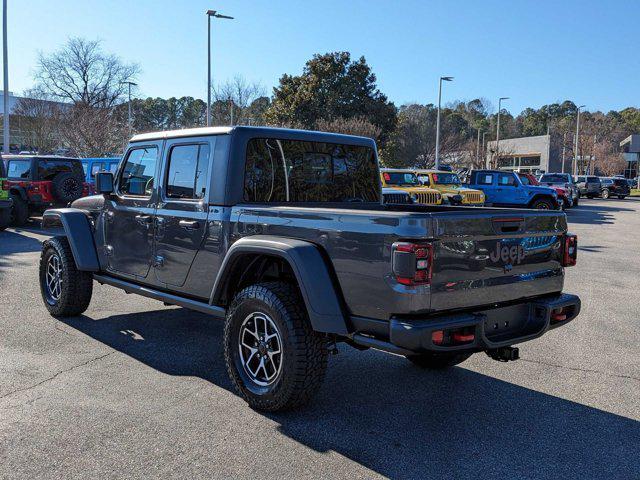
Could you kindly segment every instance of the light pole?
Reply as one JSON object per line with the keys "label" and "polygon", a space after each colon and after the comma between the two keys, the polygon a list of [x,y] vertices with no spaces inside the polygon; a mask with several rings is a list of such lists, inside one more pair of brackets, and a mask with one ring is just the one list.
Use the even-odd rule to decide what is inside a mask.
{"label": "light pole", "polygon": [[478,128],[477,140],[476,159],[476,164],[479,160],[480,148],[480,140],[481,130],[482,129]]}
{"label": "light pole", "polygon": [[435,157],[435,169],[439,170],[440,166],[439,155],[440,120],[441,104],[442,82],[445,81],[451,82],[454,77],[446,76],[440,77],[439,82],[438,107],[437,112],[436,138]]}
{"label": "light pole", "polygon": [[576,133],[574,151],[574,155],[572,169],[572,175],[577,175],[577,160],[579,144],[579,137],[580,115],[580,110],[585,107],[585,105],[581,105],[577,107]]}
{"label": "light pole", "polygon": [[211,18],[232,19],[234,17],[223,15],[218,13],[214,10],[207,10],[206,14],[208,21],[208,46],[207,50],[208,54],[207,71],[207,99],[206,116],[207,126],[211,126]]}
{"label": "light pole", "polygon": [[129,135],[131,138],[132,134],[132,118],[131,97],[131,87],[133,86],[137,86],[137,83],[130,81],[125,81],[120,83],[129,85],[128,86],[128,117]]}
{"label": "light pole", "polygon": [[497,168],[499,159],[499,146],[500,124],[501,104],[502,100],[506,100],[510,98],[508,97],[500,97],[499,100],[497,119],[496,141],[496,157],[495,168]]}
{"label": "light pole", "polygon": [[8,155],[10,152],[9,109],[9,97],[8,74],[8,57],[7,34],[7,0],[3,0],[3,90],[3,107],[4,111],[3,118],[3,152]]}
{"label": "light pole", "polygon": [[486,161],[485,139],[485,137],[488,132],[483,132],[482,137],[482,151],[483,165],[486,169],[487,166]]}

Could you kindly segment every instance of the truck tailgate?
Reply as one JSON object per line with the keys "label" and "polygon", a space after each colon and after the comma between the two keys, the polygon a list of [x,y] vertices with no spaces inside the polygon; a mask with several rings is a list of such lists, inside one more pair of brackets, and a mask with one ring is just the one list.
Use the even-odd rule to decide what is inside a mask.
{"label": "truck tailgate", "polygon": [[431,288],[431,310],[439,311],[495,304],[562,291],[563,284],[562,249],[562,235],[568,230],[565,213],[524,210],[485,209],[481,215],[465,212],[433,213],[433,230],[437,239],[434,245],[435,255]]}

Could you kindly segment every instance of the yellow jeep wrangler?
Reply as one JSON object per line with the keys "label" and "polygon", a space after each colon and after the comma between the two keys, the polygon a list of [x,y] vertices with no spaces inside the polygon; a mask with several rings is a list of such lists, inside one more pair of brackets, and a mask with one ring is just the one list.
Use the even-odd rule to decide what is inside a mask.
{"label": "yellow jeep wrangler", "polygon": [[435,189],[423,186],[414,172],[406,169],[397,169],[383,168],[380,174],[383,187],[392,187],[409,193],[414,202],[418,204],[437,205],[442,204],[442,195]]}
{"label": "yellow jeep wrangler", "polygon": [[442,194],[444,202],[453,205],[480,206],[484,205],[485,201],[485,194],[481,191],[463,186],[457,174],[449,171],[423,170],[413,170],[418,179],[423,185],[428,186],[438,191]]}

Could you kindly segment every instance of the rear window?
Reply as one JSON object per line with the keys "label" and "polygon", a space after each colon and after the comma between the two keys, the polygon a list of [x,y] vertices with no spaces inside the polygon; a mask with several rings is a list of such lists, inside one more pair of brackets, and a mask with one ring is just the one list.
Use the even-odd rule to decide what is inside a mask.
{"label": "rear window", "polygon": [[59,173],[71,172],[80,174],[84,172],[81,163],[77,161],[61,159],[42,159],[38,161],[38,179],[44,181],[53,179]]}
{"label": "rear window", "polygon": [[588,176],[586,180],[587,183],[600,183],[600,179],[598,177],[592,176]]}
{"label": "rear window", "polygon": [[31,160],[29,159],[13,159],[8,161],[8,172],[7,174],[9,178],[29,178],[30,174]]}
{"label": "rear window", "polygon": [[313,142],[264,138],[250,140],[247,146],[244,185],[244,200],[250,202],[380,202],[380,193],[377,162],[374,150],[368,147],[319,142]]}
{"label": "rear window", "polygon": [[616,185],[621,186],[628,186],[627,180],[625,179],[615,179],[613,183]]}
{"label": "rear window", "polygon": [[414,173],[410,172],[383,172],[382,175],[386,184],[388,185],[401,186],[419,186],[420,182],[418,178]]}
{"label": "rear window", "polygon": [[543,183],[566,183],[568,182],[568,178],[564,175],[560,175],[546,174],[541,177],[540,181]]}

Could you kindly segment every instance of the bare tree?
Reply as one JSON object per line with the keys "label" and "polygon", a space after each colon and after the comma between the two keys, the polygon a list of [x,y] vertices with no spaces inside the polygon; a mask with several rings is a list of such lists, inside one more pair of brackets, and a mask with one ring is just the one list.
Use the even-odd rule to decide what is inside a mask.
{"label": "bare tree", "polygon": [[341,117],[330,121],[322,119],[318,120],[317,125],[318,130],[336,133],[338,133],[368,137],[377,140],[382,132],[381,128],[374,125],[365,118],[359,117],[346,119]]}
{"label": "bare tree", "polygon": [[99,108],[109,108],[124,100],[127,87],[123,82],[132,81],[139,72],[139,67],[135,64],[125,64],[117,56],[103,52],[99,41],[93,41],[80,38],[70,38],[64,46],[57,51],[47,55],[40,52],[36,74],[36,79],[42,90],[59,100],[74,103],[80,103]]}
{"label": "bare tree", "polygon": [[248,114],[251,104],[260,97],[264,96],[265,92],[264,88],[259,83],[249,82],[241,76],[237,75],[231,81],[227,81],[214,88],[212,93],[213,103],[213,109],[212,113],[214,124],[248,124],[255,123],[253,118],[250,118]]}
{"label": "bare tree", "polygon": [[18,119],[18,123],[22,138],[23,143],[28,145],[41,153],[47,153],[52,151],[61,144],[60,131],[60,123],[62,116],[63,107],[57,102],[52,101],[49,96],[39,89],[32,89],[25,91],[24,96],[19,99],[15,108],[14,113]]}
{"label": "bare tree", "polygon": [[79,103],[69,108],[61,125],[61,133],[66,145],[77,155],[88,157],[109,155],[121,152],[128,135],[128,126],[116,113],[115,109],[95,108]]}
{"label": "bare tree", "polygon": [[615,147],[611,142],[605,141],[601,141],[595,145],[594,149],[595,155],[595,166],[599,172],[606,176],[611,176],[621,174],[624,170],[626,163],[621,154],[617,152]]}

